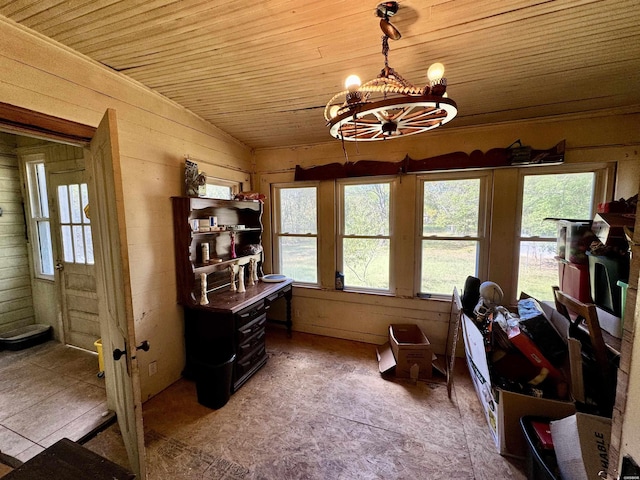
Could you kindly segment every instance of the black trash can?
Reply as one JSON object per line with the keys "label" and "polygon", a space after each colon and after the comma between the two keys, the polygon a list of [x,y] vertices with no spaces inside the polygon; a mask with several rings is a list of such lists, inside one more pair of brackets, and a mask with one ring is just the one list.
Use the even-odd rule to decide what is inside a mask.
{"label": "black trash can", "polygon": [[218,409],[224,406],[230,399],[233,374],[233,364],[237,355],[233,354],[229,358],[221,363],[213,364],[192,358],[192,362],[195,376],[197,395],[198,402],[202,405],[214,409]]}

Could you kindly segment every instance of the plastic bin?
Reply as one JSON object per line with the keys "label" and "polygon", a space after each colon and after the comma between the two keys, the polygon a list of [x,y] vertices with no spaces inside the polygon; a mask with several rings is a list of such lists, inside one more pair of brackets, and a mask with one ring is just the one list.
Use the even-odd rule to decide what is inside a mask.
{"label": "plastic bin", "polygon": [[228,359],[220,363],[213,364],[195,359],[191,360],[195,377],[198,402],[202,405],[214,409],[218,409],[223,407],[229,400],[231,393],[233,370],[236,355],[232,354]]}
{"label": "plastic bin", "polygon": [[577,264],[588,264],[586,253],[592,241],[596,238],[591,229],[591,221],[587,220],[559,220],[557,223],[557,256],[564,259],[569,262]]}
{"label": "plastic bin", "polygon": [[623,330],[623,326],[625,310],[626,301],[627,295],[628,283],[618,280],[617,282],[617,286],[620,287],[621,291],[621,313],[620,317],[621,321],[620,327],[621,333]]}
{"label": "plastic bin", "polygon": [[554,449],[546,450],[541,447],[532,424],[534,420],[546,422],[550,419],[539,417],[524,416],[519,420],[527,448],[526,457],[526,471],[528,480],[560,480]]}
{"label": "plastic bin", "polygon": [[103,348],[102,341],[103,340],[99,339],[94,342],[94,345],[98,354],[99,371],[97,375],[101,379],[104,375],[104,365]]}
{"label": "plastic bin", "polygon": [[591,295],[594,303],[601,308],[618,317],[622,318],[622,295],[621,288],[618,284],[619,281],[628,282],[630,262],[629,255],[617,257],[596,256],[589,253],[589,271]]}

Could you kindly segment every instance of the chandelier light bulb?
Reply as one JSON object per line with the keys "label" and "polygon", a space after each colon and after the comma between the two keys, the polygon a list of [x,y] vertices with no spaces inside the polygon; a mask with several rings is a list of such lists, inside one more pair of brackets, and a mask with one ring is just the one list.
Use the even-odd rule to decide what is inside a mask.
{"label": "chandelier light bulb", "polygon": [[430,82],[439,81],[444,75],[444,65],[438,62],[431,65],[428,69],[427,75]]}
{"label": "chandelier light bulb", "polygon": [[329,115],[331,118],[335,118],[337,115],[340,108],[340,105],[332,105],[329,110]]}
{"label": "chandelier light bulb", "polygon": [[350,75],[345,81],[345,88],[351,92],[355,91],[356,90],[360,87],[361,83],[361,82],[360,78],[356,75]]}

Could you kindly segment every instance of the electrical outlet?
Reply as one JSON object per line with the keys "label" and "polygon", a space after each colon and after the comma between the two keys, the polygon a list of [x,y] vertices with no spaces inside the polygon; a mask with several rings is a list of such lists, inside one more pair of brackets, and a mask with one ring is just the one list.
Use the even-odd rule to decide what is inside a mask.
{"label": "electrical outlet", "polygon": [[154,361],[149,364],[148,369],[149,376],[155,375],[157,372],[157,361]]}

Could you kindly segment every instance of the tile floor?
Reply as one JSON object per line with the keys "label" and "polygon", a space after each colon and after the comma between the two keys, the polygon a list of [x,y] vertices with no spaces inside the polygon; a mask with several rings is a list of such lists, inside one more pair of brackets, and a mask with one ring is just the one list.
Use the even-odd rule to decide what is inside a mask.
{"label": "tile floor", "polygon": [[78,440],[104,422],[107,410],[104,380],[97,377],[98,369],[97,354],[65,346],[55,341],[51,341],[20,351],[0,351],[0,451],[24,462],[63,437]]}
{"label": "tile floor", "polygon": [[[458,361],[452,399],[448,399],[446,386],[443,380],[428,383],[382,378],[379,374],[373,345],[294,332],[290,340],[282,330],[270,329],[267,336],[268,363],[233,396],[228,404],[219,410],[212,410],[198,404],[195,383],[181,379],[143,405],[148,475],[149,480],[179,479],[276,480],[301,479],[337,480],[376,479],[493,479],[525,479],[522,462],[497,455],[463,360]],[[126,455],[114,425],[84,445],[126,467]]]}

